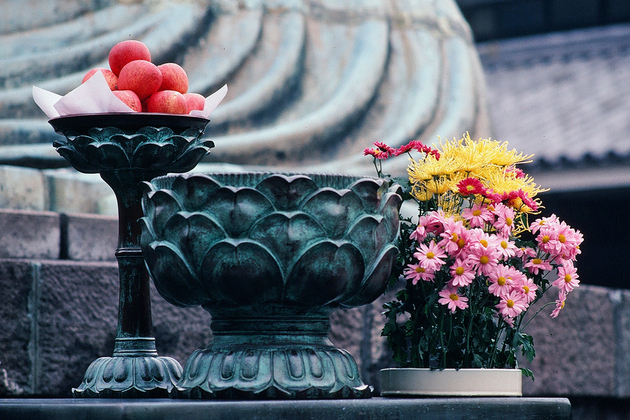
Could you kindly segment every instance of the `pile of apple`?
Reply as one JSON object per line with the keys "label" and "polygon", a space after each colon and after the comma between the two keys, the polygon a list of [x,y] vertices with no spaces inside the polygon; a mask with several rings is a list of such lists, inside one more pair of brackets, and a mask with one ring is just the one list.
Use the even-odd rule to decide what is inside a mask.
{"label": "pile of apple", "polygon": [[201,94],[188,92],[188,76],[182,67],[175,63],[168,63],[156,65],[151,62],[151,55],[149,49],[144,43],[134,40],[126,40],[117,44],[110,50],[108,58],[110,69],[96,68],[89,71],[84,77],[82,83],[86,81],[98,71],[102,72],[113,94],[135,111],[140,112],[179,114],[187,114],[194,110],[203,110],[205,103],[205,99]]}

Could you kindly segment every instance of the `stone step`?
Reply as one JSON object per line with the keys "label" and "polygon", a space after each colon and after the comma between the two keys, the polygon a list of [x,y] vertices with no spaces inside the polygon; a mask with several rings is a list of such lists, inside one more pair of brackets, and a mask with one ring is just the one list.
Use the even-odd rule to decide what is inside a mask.
{"label": "stone step", "polygon": [[81,261],[113,261],[118,239],[118,222],[117,217],[89,214],[67,214],[45,211],[20,210],[0,209],[0,258],[24,258],[52,260],[57,259],[65,259]]}
{"label": "stone step", "polygon": [[117,216],[117,207],[113,192],[101,178],[98,174],[82,174],[70,168],[43,170],[6,165],[0,165],[0,208],[19,210],[54,211],[61,213],[80,213],[101,214],[113,216]]}

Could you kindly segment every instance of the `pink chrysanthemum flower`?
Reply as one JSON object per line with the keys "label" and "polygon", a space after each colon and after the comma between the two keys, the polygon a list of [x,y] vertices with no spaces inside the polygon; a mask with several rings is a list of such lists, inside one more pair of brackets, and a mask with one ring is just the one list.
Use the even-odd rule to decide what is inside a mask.
{"label": "pink chrysanthemum flower", "polygon": [[428,155],[432,155],[435,159],[439,161],[440,157],[440,153],[439,150],[431,148],[430,146],[425,145],[418,141],[419,145],[416,149]]}
{"label": "pink chrysanthemum flower", "polygon": [[438,294],[441,298],[437,302],[448,307],[452,314],[458,309],[466,309],[468,306],[467,302],[468,298],[459,294],[456,288],[451,288],[447,287],[439,292]]}
{"label": "pink chrysanthemum flower", "polygon": [[439,232],[443,230],[442,220],[437,212],[432,212],[425,215],[420,216],[418,222],[416,229],[410,234],[410,239],[419,242],[423,242],[430,233],[439,234]]}
{"label": "pink chrysanthemum flower", "polygon": [[567,295],[564,291],[560,291],[558,297],[559,298],[555,301],[556,305],[555,309],[554,309],[550,315],[552,318],[556,318],[559,314],[562,309],[564,309],[566,299]]}
{"label": "pink chrysanthemum flower", "polygon": [[521,210],[523,205],[529,207],[532,211],[536,211],[538,208],[538,203],[531,199],[527,193],[521,189],[515,191],[511,191],[507,193],[504,193],[501,201],[505,203],[508,206],[516,209],[517,210]]}
{"label": "pink chrysanthemum flower", "polygon": [[474,230],[470,231],[472,237],[470,246],[467,253],[467,262],[476,270],[478,274],[482,274],[489,275],[498,264],[500,254],[497,249],[497,240],[496,236],[490,235],[479,229]]}
{"label": "pink chrysanthemum flower", "polygon": [[421,280],[433,282],[435,275],[434,271],[429,270],[417,264],[410,264],[404,269],[403,274],[405,278],[411,280],[414,285],[418,283],[419,280]]}
{"label": "pink chrysanthemum flower", "polygon": [[531,223],[530,228],[531,232],[535,234],[542,228],[547,226],[550,224],[555,224],[559,223],[559,221],[556,215],[552,214],[551,216],[547,217],[540,218]]}
{"label": "pink chrysanthemum flower", "polygon": [[496,203],[494,206],[494,213],[496,217],[494,224],[494,228],[496,229],[497,233],[504,237],[508,237],[511,233],[514,227],[514,220],[515,214],[514,209],[507,206],[501,203]]}
{"label": "pink chrysanthemum flower", "polygon": [[533,280],[525,276],[523,276],[519,278],[519,280],[514,282],[514,288],[522,293],[525,298],[526,302],[529,304],[536,299],[536,291],[538,290],[538,286],[533,282]]}
{"label": "pink chrysanthemum flower", "polygon": [[572,262],[568,261],[564,261],[562,265],[558,269],[558,278],[552,284],[557,287],[562,291],[566,293],[570,292],[575,288],[579,286],[579,276],[577,270],[574,266]]}
{"label": "pink chrysanthemum flower", "polygon": [[525,177],[525,173],[521,169],[514,166],[511,166],[505,169],[506,174],[511,175],[515,178],[520,179],[524,178]]}
{"label": "pink chrysanthemum flower", "polygon": [[583,240],[583,236],[580,232],[573,229],[562,221],[558,229],[557,240],[558,254],[561,258],[569,260],[574,260],[581,251],[580,251],[579,247]]}
{"label": "pink chrysanthemum flower", "polygon": [[514,257],[517,253],[518,248],[514,242],[506,238],[502,238],[497,245],[497,249],[499,252],[501,260],[507,260],[510,258]]}
{"label": "pink chrysanthemum flower", "polygon": [[420,244],[413,256],[419,261],[420,265],[428,270],[435,271],[439,270],[441,266],[445,264],[444,258],[448,257],[441,248],[433,241],[428,244]]}
{"label": "pink chrysanthemum flower", "polygon": [[414,230],[410,235],[409,238],[418,242],[422,242],[427,236],[426,226],[424,226],[421,222]]}
{"label": "pink chrysanthemum flower", "polygon": [[579,247],[583,240],[582,234],[568,226],[566,223],[551,219],[542,224],[543,220],[536,225],[537,235],[536,240],[541,250],[561,259],[572,260],[581,252]]}
{"label": "pink chrysanthemum flower", "polygon": [[478,179],[473,177],[469,177],[464,179],[457,184],[458,192],[465,196],[478,194],[482,194],[485,192],[485,188],[482,182]]}
{"label": "pink chrysanthemum flower", "polygon": [[462,217],[469,222],[471,227],[478,227],[483,228],[486,223],[493,221],[494,217],[492,213],[487,207],[477,203],[470,208],[467,208],[462,211]]}
{"label": "pink chrysanthemum flower", "polygon": [[447,254],[454,256],[458,256],[468,242],[469,235],[468,231],[461,221],[454,221],[453,218],[449,218],[444,228],[444,232],[440,235],[443,239],[438,242],[438,245],[444,249]]}
{"label": "pink chrysanthemum flower", "polygon": [[541,271],[549,271],[552,269],[552,265],[549,262],[537,257],[532,259],[525,263],[524,268],[527,268],[530,273],[537,275]]}
{"label": "pink chrysanthemum flower", "polygon": [[528,247],[520,247],[515,250],[516,256],[520,258],[523,262],[524,265],[530,259],[537,257],[537,253],[535,249]]}
{"label": "pink chrysanthemum flower", "polygon": [[497,305],[497,307],[502,315],[505,317],[515,318],[528,307],[527,303],[523,295],[519,291],[513,290],[506,295],[502,297]]}
{"label": "pink chrysanthemum flower", "polygon": [[449,285],[454,288],[467,286],[472,283],[475,277],[475,273],[468,264],[464,261],[460,259],[456,259],[450,268],[451,278],[449,282]]}
{"label": "pink chrysanthemum flower", "polygon": [[468,254],[467,261],[475,270],[479,274],[488,275],[495,269],[498,264],[498,258],[495,252],[486,248],[479,247],[474,249]]}
{"label": "pink chrysanthemum flower", "polygon": [[508,266],[501,265],[497,265],[495,269],[488,274],[488,278],[490,282],[488,289],[489,292],[498,297],[502,297],[506,295],[513,290],[513,285],[512,273]]}

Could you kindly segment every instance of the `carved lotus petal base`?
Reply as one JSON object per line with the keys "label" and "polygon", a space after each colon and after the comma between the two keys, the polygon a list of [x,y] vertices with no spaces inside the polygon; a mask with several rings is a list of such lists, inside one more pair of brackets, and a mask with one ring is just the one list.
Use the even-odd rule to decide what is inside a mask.
{"label": "carved lotus petal base", "polygon": [[182,369],[179,363],[174,359],[169,357],[147,356],[115,356],[113,357],[101,357],[91,363],[86,372],[83,381],[79,387],[72,390],[73,396],[81,398],[166,398],[181,376]]}
{"label": "carved lotus petal base", "polygon": [[320,347],[304,345],[287,345],[272,347],[245,347],[234,350],[223,348],[216,348],[211,344],[208,348],[194,352],[184,367],[182,378],[172,392],[170,397],[177,398],[202,399],[312,399],[371,398],[371,388],[361,381],[356,363],[352,356],[346,351],[332,347]]}

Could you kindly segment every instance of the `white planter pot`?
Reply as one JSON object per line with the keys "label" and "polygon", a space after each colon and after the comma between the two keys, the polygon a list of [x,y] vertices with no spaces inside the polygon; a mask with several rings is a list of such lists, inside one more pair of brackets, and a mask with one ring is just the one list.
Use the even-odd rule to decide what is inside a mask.
{"label": "white planter pot", "polygon": [[423,368],[390,368],[381,370],[381,396],[522,396],[522,374],[520,369],[446,369],[442,370]]}

